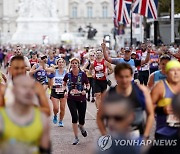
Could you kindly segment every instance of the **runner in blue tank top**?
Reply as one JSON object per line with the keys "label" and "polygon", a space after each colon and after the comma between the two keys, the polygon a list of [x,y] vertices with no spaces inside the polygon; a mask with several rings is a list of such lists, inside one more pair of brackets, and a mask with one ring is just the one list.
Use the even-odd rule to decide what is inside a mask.
{"label": "runner in blue tank top", "polygon": [[[49,67],[54,67],[56,65],[56,61],[57,59],[55,55],[55,51],[51,50],[50,52],[49,50],[49,54],[48,58],[47,63]],[[48,80],[48,85],[51,90],[51,88],[53,83],[54,73],[49,73],[47,74]]]}
{"label": "runner in blue tank top", "polygon": [[64,59],[63,58],[59,58],[57,61],[57,63],[58,69],[55,69],[53,81],[53,84],[51,92],[51,99],[53,106],[53,111],[54,115],[53,119],[53,123],[56,124],[58,120],[57,117],[57,115],[59,111],[59,101],[60,103],[60,110],[59,121],[58,125],[59,127],[63,127],[64,126],[63,121],[63,120],[65,113],[65,109],[66,99],[64,97],[65,90],[63,86],[63,81],[65,74],[66,76],[67,71],[64,69],[66,64]]}
{"label": "runner in blue tank top", "polygon": [[50,73],[54,71],[54,68],[50,67],[48,67],[47,63],[46,65],[47,60],[47,56],[42,55],[39,61],[40,62],[34,65],[33,66],[30,71],[29,74],[32,76],[39,82],[44,86],[45,90],[47,89],[48,85],[47,72],[51,72]]}
{"label": "runner in blue tank top", "polygon": [[154,85],[156,83],[161,80],[167,79],[166,78],[165,71],[165,67],[167,63],[171,60],[170,56],[165,54],[164,56],[163,54],[160,58],[160,62],[159,67],[160,70],[156,71],[150,75],[148,82],[148,87],[151,89]]}

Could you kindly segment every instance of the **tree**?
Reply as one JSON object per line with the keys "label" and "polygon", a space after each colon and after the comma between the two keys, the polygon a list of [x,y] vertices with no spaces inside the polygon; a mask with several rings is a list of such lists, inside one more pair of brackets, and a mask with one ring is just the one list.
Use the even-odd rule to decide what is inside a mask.
{"label": "tree", "polygon": [[[171,11],[171,0],[159,0],[159,14],[164,13],[170,13]],[[179,13],[180,11],[180,5],[179,0],[174,0],[175,4],[175,13]]]}

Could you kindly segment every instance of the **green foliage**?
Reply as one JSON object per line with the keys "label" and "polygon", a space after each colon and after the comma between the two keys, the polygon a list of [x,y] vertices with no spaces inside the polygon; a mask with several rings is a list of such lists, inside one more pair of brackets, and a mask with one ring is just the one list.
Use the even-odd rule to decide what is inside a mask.
{"label": "green foliage", "polygon": [[[171,0],[159,0],[159,14],[164,13],[170,13],[171,9]],[[175,13],[180,13],[180,1],[178,0],[174,0],[175,4]]]}

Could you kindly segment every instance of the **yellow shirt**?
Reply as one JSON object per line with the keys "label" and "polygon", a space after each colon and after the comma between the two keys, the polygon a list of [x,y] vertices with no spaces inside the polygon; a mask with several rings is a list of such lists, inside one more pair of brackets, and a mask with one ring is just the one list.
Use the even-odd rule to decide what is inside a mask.
{"label": "yellow shirt", "polygon": [[29,124],[24,126],[20,126],[12,121],[8,116],[5,110],[5,108],[0,108],[0,115],[2,116],[3,122],[3,126],[4,130],[3,131],[1,139],[0,137],[0,142],[7,142],[16,141],[21,143],[21,142],[29,145],[33,147],[31,148],[37,147],[38,149],[39,145],[43,130],[43,128],[40,111],[39,109],[34,107],[34,117],[33,121]]}

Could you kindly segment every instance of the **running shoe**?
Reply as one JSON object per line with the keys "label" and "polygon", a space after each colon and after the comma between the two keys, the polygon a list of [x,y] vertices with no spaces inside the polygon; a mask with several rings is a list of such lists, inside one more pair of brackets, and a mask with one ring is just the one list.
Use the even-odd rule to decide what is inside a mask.
{"label": "running shoe", "polygon": [[83,127],[79,125],[78,125],[82,135],[84,136],[82,137],[87,137],[87,131],[83,128],[85,127]]}
{"label": "running shoe", "polygon": [[57,124],[58,119],[57,121],[57,115],[54,115],[53,119],[53,123],[56,124]]}
{"label": "running shoe", "polygon": [[64,127],[64,125],[62,121],[59,121],[58,127]]}
{"label": "running shoe", "polygon": [[95,101],[94,97],[93,99],[92,97],[91,103],[94,103]]}
{"label": "running shoe", "polygon": [[77,145],[79,143],[79,139],[77,138],[75,138],[72,144],[73,145]]}

